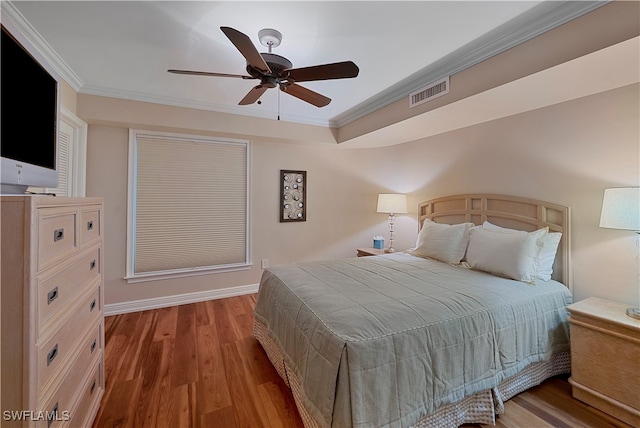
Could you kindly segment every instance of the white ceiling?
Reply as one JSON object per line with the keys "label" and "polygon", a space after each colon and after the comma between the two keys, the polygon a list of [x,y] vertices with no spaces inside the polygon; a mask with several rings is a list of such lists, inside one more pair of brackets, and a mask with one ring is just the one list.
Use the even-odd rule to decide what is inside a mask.
{"label": "white ceiling", "polygon": [[[281,120],[335,126],[395,100],[432,81],[460,70],[603,4],[592,2],[527,1],[354,1],[286,1],[282,2],[154,1],[2,1],[3,20],[9,17],[78,92],[276,119],[279,110]],[[267,50],[258,41],[257,32],[263,28],[275,28],[283,34],[282,44],[273,51],[291,60],[296,68],[351,59],[360,67],[358,78],[306,83],[302,85],[331,98],[332,102],[326,107],[318,108],[274,89],[266,91],[261,105],[237,106],[239,100],[256,84],[256,80],[177,75],[166,72],[171,68],[238,74],[245,74],[245,60],[220,30],[221,25],[232,27],[248,35],[261,53]]]}

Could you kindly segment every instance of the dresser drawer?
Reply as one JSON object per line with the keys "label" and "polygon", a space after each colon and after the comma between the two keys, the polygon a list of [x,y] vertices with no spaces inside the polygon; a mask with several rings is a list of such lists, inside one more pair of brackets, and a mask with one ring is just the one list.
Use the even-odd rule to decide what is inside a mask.
{"label": "dresser drawer", "polygon": [[72,397],[62,392],[53,395],[43,408],[39,410],[35,425],[36,428],[61,428],[67,426],[72,416],[70,406],[73,404]]}
{"label": "dresser drawer", "polygon": [[43,275],[38,278],[37,298],[38,320],[38,326],[37,337],[43,334],[50,321],[56,314],[73,300],[86,287],[101,277],[101,247],[96,247],[79,254],[67,263],[65,267],[50,276]]}
{"label": "dresser drawer", "polygon": [[38,239],[37,260],[38,271],[41,271],[52,264],[62,259],[71,255],[79,249],[78,243],[76,226],[77,224],[77,211],[70,211],[66,209],[46,208],[38,210]]}
{"label": "dresser drawer", "polygon": [[49,410],[55,407],[55,403],[58,403],[58,409],[61,413],[63,410],[69,412],[72,418],[72,426],[83,426],[73,422],[81,421],[84,418],[78,418],[73,408],[76,404],[80,395],[81,385],[86,384],[90,372],[95,370],[97,364],[101,364],[103,360],[102,333],[101,323],[82,340],[83,344],[74,358],[71,369],[64,378],[58,380],[56,388],[51,397],[47,402],[51,403],[48,407]]}
{"label": "dresser drawer", "polygon": [[89,427],[91,426],[104,391],[103,364],[102,359],[92,368],[91,373],[83,387],[75,410],[72,415],[72,419],[70,420],[69,427]]}
{"label": "dresser drawer", "polygon": [[81,384],[81,383],[96,359],[102,359],[103,347],[102,336],[102,323],[98,323],[95,327],[83,340],[83,343],[79,350],[71,371],[65,379],[63,383],[68,383],[74,386],[74,388]]}
{"label": "dresser drawer", "polygon": [[100,207],[91,207],[82,210],[80,213],[80,224],[79,228],[80,240],[80,246],[83,247],[95,240],[101,237],[102,233],[101,226],[101,212]]}
{"label": "dresser drawer", "polygon": [[54,377],[58,376],[68,360],[74,357],[74,353],[79,346],[78,340],[90,326],[98,324],[101,317],[100,287],[96,286],[91,294],[86,295],[79,305],[68,309],[74,313],[47,341],[37,347],[37,377],[38,391],[42,394]]}

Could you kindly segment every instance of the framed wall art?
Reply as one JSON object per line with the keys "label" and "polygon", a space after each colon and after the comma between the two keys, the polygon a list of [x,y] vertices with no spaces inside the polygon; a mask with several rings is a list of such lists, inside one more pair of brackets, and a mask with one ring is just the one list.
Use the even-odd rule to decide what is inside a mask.
{"label": "framed wall art", "polygon": [[306,171],[284,170],[280,170],[280,184],[281,188],[280,197],[280,222],[293,222],[306,221]]}

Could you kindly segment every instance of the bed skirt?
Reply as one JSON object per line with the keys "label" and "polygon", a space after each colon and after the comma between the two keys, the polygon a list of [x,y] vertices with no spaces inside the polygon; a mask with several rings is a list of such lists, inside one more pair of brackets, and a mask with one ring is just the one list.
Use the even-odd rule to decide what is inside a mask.
{"label": "bed skirt", "polygon": [[[563,352],[553,356],[550,360],[532,364],[516,375],[505,380],[496,387],[489,390],[481,391],[458,402],[440,407],[436,412],[423,416],[411,425],[411,428],[456,428],[465,423],[474,423],[495,425],[497,415],[504,413],[504,402],[516,395],[536,385],[553,376],[570,372],[570,352]],[[294,373],[287,365],[276,342],[271,338],[265,325],[259,321],[255,319],[253,334],[263,348],[273,366],[290,389],[305,428],[320,428],[320,426],[304,407],[301,400],[301,384]]]}

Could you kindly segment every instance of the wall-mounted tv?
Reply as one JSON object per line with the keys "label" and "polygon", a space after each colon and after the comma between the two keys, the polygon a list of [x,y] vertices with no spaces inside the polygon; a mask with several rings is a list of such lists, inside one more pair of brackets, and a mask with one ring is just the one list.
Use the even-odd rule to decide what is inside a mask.
{"label": "wall-mounted tv", "polygon": [[58,178],[57,168],[58,162],[57,152],[59,99],[59,77],[23,35],[13,28],[10,32],[3,22],[2,26],[0,74],[1,83],[0,94],[1,98],[0,113],[0,193],[5,194],[25,193],[28,186],[57,188]]}

